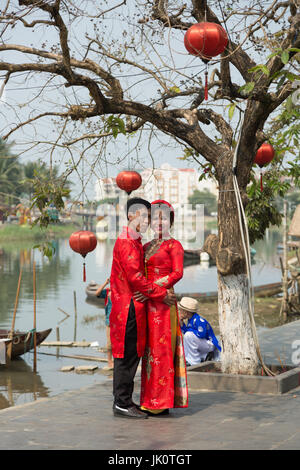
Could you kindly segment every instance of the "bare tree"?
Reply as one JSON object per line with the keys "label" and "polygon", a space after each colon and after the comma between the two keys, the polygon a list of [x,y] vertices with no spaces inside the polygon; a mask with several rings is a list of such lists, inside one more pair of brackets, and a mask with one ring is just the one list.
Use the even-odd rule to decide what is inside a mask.
{"label": "bare tree", "polygon": [[[208,163],[219,185],[218,215],[218,237],[210,237],[205,244],[206,249],[216,260],[219,284],[219,320],[223,348],[222,361],[223,372],[255,374],[260,361],[259,350],[249,311],[250,305],[246,259],[243,247],[240,212],[234,185],[234,175],[238,184],[243,206],[247,205],[246,189],[257,149],[268,137],[268,126],[280,106],[293,92],[293,81],[297,75],[300,40],[299,0],[277,1],[235,0],[231,2],[196,0],[181,1],[153,0],[100,2],[61,0],[7,0],[1,13],[2,28],[0,49],[1,57],[0,68],[7,83],[24,73],[28,83],[33,79],[38,80],[40,88],[36,101],[40,100],[42,111],[36,106],[30,105],[27,118],[3,129],[3,139],[10,139],[23,129],[51,116],[58,120],[59,131],[54,140],[49,139],[49,145],[68,149],[80,141],[90,147],[110,135],[140,132],[151,134],[157,132],[170,136],[201,165]],[[185,31],[193,24],[204,20],[221,24],[228,32],[229,42],[225,52],[216,60],[210,62],[209,101],[205,103],[201,75],[203,65],[199,58],[188,56],[182,45]],[[41,99],[53,84],[58,92],[57,101],[42,108]],[[36,129],[32,144],[43,144]],[[236,153],[237,125],[241,123],[239,145]],[[238,121],[232,118],[233,109],[239,116]],[[228,118],[226,108],[230,110]]]}

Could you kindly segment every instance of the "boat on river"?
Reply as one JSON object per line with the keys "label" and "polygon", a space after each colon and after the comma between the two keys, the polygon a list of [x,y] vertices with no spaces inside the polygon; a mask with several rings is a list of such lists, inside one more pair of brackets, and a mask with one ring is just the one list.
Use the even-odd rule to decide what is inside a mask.
{"label": "boat on river", "polygon": [[[200,249],[195,250],[189,249],[185,249],[184,252],[184,265],[186,265],[186,262],[190,261],[195,260],[195,263],[192,264],[197,264],[204,261],[205,262],[209,261],[212,265],[216,263],[213,261],[208,253]],[[250,254],[252,261],[256,254],[256,250],[252,247],[250,247]]]}
{"label": "boat on river", "polygon": [[[14,359],[26,353],[34,348],[34,344],[33,331],[31,330],[27,332],[22,332],[16,331],[13,333],[11,358]],[[36,344],[37,346],[43,342],[48,336],[53,329],[48,329],[36,333]],[[4,329],[0,329],[0,339],[10,339],[10,330]]]}
{"label": "boat on river", "polygon": [[[276,282],[278,283],[263,284],[265,285],[254,286],[254,293],[255,297],[271,297],[278,294],[282,292],[282,282]],[[218,291],[211,291],[213,292],[190,293],[181,293],[179,294],[175,292],[177,299],[179,299],[186,296],[194,298],[202,302],[213,302],[218,300]],[[96,281],[91,281],[86,288],[86,293],[87,297],[86,300],[94,303],[104,307],[104,303],[103,299],[98,298],[95,294],[100,285],[95,282]]]}
{"label": "boat on river", "polygon": [[[278,283],[273,283],[256,286],[253,287],[255,297],[263,298],[264,297],[271,297],[278,294],[282,293],[282,282],[276,282]],[[185,296],[194,298],[202,302],[213,302],[218,300],[218,291],[212,291],[214,292],[198,293],[186,293],[176,294],[178,298],[185,297]]]}

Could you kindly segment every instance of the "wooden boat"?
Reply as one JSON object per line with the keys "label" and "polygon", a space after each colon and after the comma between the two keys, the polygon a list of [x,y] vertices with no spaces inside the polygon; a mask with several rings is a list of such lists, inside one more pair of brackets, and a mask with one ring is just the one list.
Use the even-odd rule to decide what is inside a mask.
{"label": "wooden boat", "polygon": [[[33,335],[32,331],[27,332],[23,332],[15,331],[13,335],[12,342],[12,351],[11,358],[13,359],[20,356],[34,348]],[[37,346],[45,340],[52,330],[53,329],[47,329],[47,330],[36,332],[36,342]],[[10,330],[0,329],[0,339],[8,338],[9,340]]]}
{"label": "wooden boat", "polygon": [[[210,262],[210,265],[214,264],[215,266],[215,261],[212,260],[208,253],[205,252],[200,249],[196,250],[192,250],[186,249],[184,251],[184,266],[188,265],[188,262],[193,261],[195,262],[192,264],[200,263],[201,261]],[[250,247],[250,254],[252,260],[256,254],[256,250],[254,248]]]}
{"label": "wooden boat", "polygon": [[187,259],[198,259],[196,260],[200,261],[200,255],[202,251],[203,250],[191,250],[185,249],[184,252],[184,258]]}
{"label": "wooden boat", "polygon": [[[277,282],[279,283],[274,283],[257,286],[254,286],[254,293],[255,297],[269,297],[273,296],[282,292],[282,282]],[[180,298],[185,296],[195,298],[201,302],[213,302],[218,300],[218,294],[217,290],[212,292],[200,293],[184,293],[176,294],[177,297]]]}
{"label": "wooden boat", "polygon": [[[269,297],[273,296],[282,292],[282,282],[278,282],[274,283],[257,286],[254,286],[254,293],[255,297]],[[178,299],[180,299],[185,296],[194,298],[202,302],[213,302],[218,300],[218,294],[217,290],[212,292],[196,293],[175,293]],[[87,286],[86,290],[87,300],[104,307],[104,300],[96,297],[95,293],[99,285],[93,281]]]}

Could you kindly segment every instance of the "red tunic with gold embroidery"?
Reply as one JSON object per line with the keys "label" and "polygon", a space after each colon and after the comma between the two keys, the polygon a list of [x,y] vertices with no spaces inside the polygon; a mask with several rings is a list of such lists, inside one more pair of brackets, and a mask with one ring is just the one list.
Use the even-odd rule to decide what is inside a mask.
{"label": "red tunic with gold embroidery", "polygon": [[[162,301],[167,293],[166,288],[160,287],[154,284],[145,278],[144,263],[144,256],[141,238],[138,234],[127,227],[124,227],[123,231],[116,241],[113,252],[113,259],[110,280],[112,308],[110,315],[110,331],[113,357],[120,358],[124,357],[124,351],[125,333],[130,303],[135,291],[139,291],[149,298],[154,298]],[[146,337],[146,313],[145,304],[134,300],[137,328],[137,352],[139,357],[143,356],[145,347]]]}
{"label": "red tunic with gold embroidery", "polygon": [[[148,328],[146,348],[142,363],[141,396],[141,405],[152,410],[188,406],[188,397],[185,362],[182,337],[178,316],[177,306],[170,307],[158,300],[147,300],[147,316]],[[183,265],[184,251],[182,245],[175,239],[162,240],[154,240],[144,246],[147,277],[149,281],[156,283],[169,289],[183,277]]]}

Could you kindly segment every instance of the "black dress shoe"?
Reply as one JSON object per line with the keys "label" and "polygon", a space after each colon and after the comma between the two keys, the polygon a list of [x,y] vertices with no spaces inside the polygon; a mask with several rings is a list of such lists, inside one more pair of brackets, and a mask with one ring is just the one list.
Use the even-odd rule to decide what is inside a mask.
{"label": "black dress shoe", "polygon": [[146,410],[143,410],[140,405],[136,404],[137,403],[132,402],[132,406],[136,408],[140,411],[147,414]]}
{"label": "black dress shoe", "polygon": [[131,406],[127,408],[124,408],[114,404],[113,406],[113,410],[114,416],[127,418],[136,419],[146,419],[148,418],[147,414],[141,411],[135,406]]}

